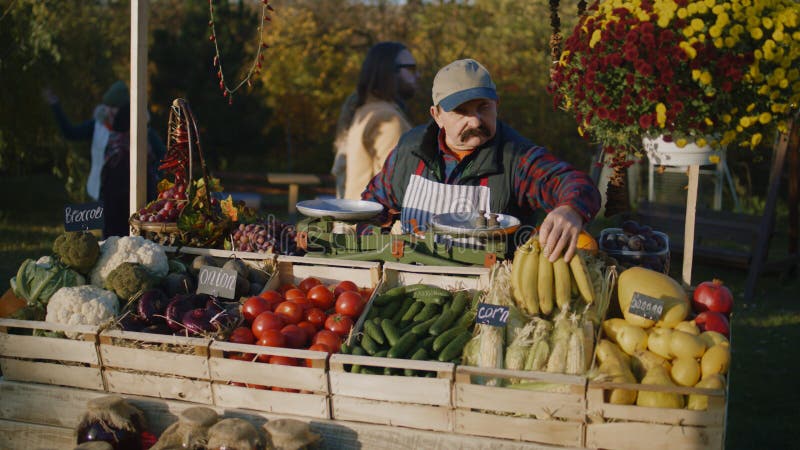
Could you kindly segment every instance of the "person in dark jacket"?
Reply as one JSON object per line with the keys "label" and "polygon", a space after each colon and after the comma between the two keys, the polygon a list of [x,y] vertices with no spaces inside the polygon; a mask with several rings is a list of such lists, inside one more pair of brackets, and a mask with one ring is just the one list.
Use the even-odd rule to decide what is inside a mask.
{"label": "person in dark jacket", "polygon": [[520,135],[508,125],[498,120],[498,97],[495,85],[487,69],[474,59],[462,59],[447,65],[438,72],[433,81],[431,114],[433,122],[415,128],[404,134],[379,173],[375,176],[362,194],[362,199],[380,202],[385,207],[380,219],[386,226],[398,219],[404,233],[424,231],[436,214],[481,211],[507,214],[530,221],[538,209],[547,212],[539,228],[539,238],[545,252],[553,262],[563,253],[567,261],[574,255],[578,236],[583,226],[594,217],[600,206],[600,194],[588,176]]}

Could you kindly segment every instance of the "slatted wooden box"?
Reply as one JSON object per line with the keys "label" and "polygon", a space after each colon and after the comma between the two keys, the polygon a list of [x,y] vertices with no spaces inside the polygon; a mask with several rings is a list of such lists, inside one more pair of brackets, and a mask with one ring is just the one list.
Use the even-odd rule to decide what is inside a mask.
{"label": "slatted wooden box", "polygon": [[112,392],[182,400],[205,404],[212,404],[212,398],[208,357],[211,339],[113,330],[104,330],[99,335],[99,349],[103,370],[103,376],[108,391]]}
{"label": "slatted wooden box", "polygon": [[[454,389],[455,417],[455,432],[464,434],[495,437],[572,447],[582,447],[584,438],[586,407],[585,393],[587,381],[585,377],[552,373],[457,366]],[[518,379],[523,383],[536,384],[541,387],[536,391],[476,383],[476,376],[504,383],[511,379]]]}
{"label": "slatted wooden box", "polygon": [[[21,381],[75,387],[103,391],[104,387],[97,347],[99,326],[65,325],[39,321],[28,321],[8,319],[0,319],[0,369],[5,380]],[[77,338],[43,336],[17,333],[29,333],[33,331],[50,333],[69,333]]]}
{"label": "slatted wooden box", "polygon": [[[435,361],[420,361],[337,354],[331,356],[329,374],[331,387],[332,415],[336,420],[349,420],[440,431],[453,431],[454,424],[452,392],[455,364]],[[461,267],[421,266],[393,263],[385,263],[383,280],[376,293],[381,293],[394,287],[420,283],[451,289],[485,289],[488,285],[489,270],[485,268]],[[436,377],[429,377],[351,373],[345,370],[345,365],[352,364],[380,368],[409,369],[434,373]]]}
{"label": "slatted wooden box", "polygon": [[266,289],[277,289],[283,285],[292,284],[296,285],[305,278],[314,276],[327,286],[334,285],[341,281],[347,280],[351,281],[361,288],[375,289],[379,283],[381,278],[380,263],[321,258],[289,256],[278,256],[275,265],[275,271],[267,284]]}
{"label": "slatted wooden box", "polygon": [[[592,448],[625,449],[724,449],[727,391],[722,390],[631,384],[589,382],[587,389],[587,416],[588,420],[585,446]],[[609,404],[604,398],[604,391],[615,388],[621,388],[642,391],[672,392],[685,395],[690,394],[701,394],[708,395],[708,408],[705,412],[685,409],[659,408]]]}
{"label": "slatted wooden box", "polygon": [[[330,418],[328,377],[327,372],[327,362],[328,354],[324,352],[239,344],[215,341],[211,345],[209,364],[212,383],[213,403],[218,406],[241,408],[283,414],[289,414],[324,419]],[[259,362],[256,358],[261,355],[268,356],[282,356],[297,359],[298,366],[281,365]],[[225,357],[231,353],[252,355],[251,360],[232,359]]]}

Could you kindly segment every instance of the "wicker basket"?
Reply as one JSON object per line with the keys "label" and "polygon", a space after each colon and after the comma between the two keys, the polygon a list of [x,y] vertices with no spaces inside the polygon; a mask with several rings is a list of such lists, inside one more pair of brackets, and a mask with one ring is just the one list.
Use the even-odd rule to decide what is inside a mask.
{"label": "wicker basket", "polygon": [[[193,181],[194,166],[198,161],[201,171],[200,176],[204,180],[205,186],[211,186],[210,179],[200,143],[199,132],[191,108],[186,100],[179,98],[173,101],[170,112],[167,137],[167,151],[159,169],[174,174],[176,183],[180,177],[185,180],[187,186],[186,197],[191,201],[195,194],[195,189]],[[226,233],[214,237],[196,236],[179,228],[177,222],[144,222],[138,219],[138,213],[134,213],[129,219],[132,235],[141,236],[163,245],[188,245],[211,248],[221,246]],[[232,222],[223,215],[217,223],[221,227],[227,227]],[[211,196],[208,188],[205,189],[205,205],[211,205]]]}

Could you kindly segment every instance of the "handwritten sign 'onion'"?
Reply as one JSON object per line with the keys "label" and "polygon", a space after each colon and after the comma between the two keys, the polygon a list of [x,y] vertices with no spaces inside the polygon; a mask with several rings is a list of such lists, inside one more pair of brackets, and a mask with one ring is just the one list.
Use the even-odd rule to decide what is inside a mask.
{"label": "handwritten sign 'onion'", "polygon": [[479,303],[476,321],[477,324],[482,324],[499,327],[505,326],[509,317],[509,308],[505,306],[495,305],[483,303]]}
{"label": "handwritten sign 'onion'", "polygon": [[201,266],[198,276],[198,283],[197,294],[206,294],[231,299],[235,298],[235,293],[237,274],[236,270],[228,270],[211,266]]}
{"label": "handwritten sign 'onion'", "polygon": [[90,203],[66,205],[64,209],[64,227],[66,231],[78,231],[94,229],[102,229],[104,225],[104,208],[102,202],[92,202]]}

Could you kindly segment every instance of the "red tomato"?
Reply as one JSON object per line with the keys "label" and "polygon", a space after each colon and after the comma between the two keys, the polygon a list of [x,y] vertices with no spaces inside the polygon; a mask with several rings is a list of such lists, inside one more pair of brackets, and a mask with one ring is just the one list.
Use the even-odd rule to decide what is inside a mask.
{"label": "red tomato", "polygon": [[296,285],[289,283],[285,284],[284,284],[279,287],[278,291],[280,294],[285,296],[285,294],[288,290],[292,289],[296,289],[297,287]]}
{"label": "red tomato", "polygon": [[319,329],[324,327],[324,323],[327,317],[324,311],[316,307],[312,307],[305,311],[305,319],[315,325]]}
{"label": "red tomato", "polygon": [[[328,354],[333,353],[331,349],[325,344],[321,343],[317,343],[310,346],[308,350],[316,351],[320,351],[328,353]],[[313,367],[313,360],[309,359],[306,359],[305,362],[306,367]]]}
{"label": "red tomato", "polygon": [[334,289],[334,297],[337,298],[342,292],[349,291],[358,291],[359,289],[356,284],[351,281],[346,280],[338,283]]}
{"label": "red tomato", "polygon": [[334,306],[334,302],[335,300],[334,295],[325,285],[318,285],[313,287],[308,291],[307,296],[311,303],[324,311],[329,309]]}
{"label": "red tomato", "polygon": [[270,311],[274,310],[274,306],[286,300],[278,291],[274,290],[268,290],[261,293],[260,297],[264,298],[270,305]]}
{"label": "red tomato", "polygon": [[[257,345],[273,347],[286,347],[287,341],[285,336],[281,330],[270,329],[265,331],[262,338],[257,341]],[[266,355],[260,355],[259,358],[260,359]]]}
{"label": "red tomato", "polygon": [[341,338],[335,333],[327,329],[323,329],[317,333],[312,341],[312,344],[316,344],[321,343],[327,345],[328,347],[337,351],[341,348]]}
{"label": "red tomato", "polygon": [[351,291],[346,291],[338,297],[335,304],[335,308],[337,313],[349,316],[352,318],[357,318],[361,313],[364,307],[363,299],[359,293]]}
{"label": "red tomato", "polygon": [[251,323],[260,313],[271,310],[269,301],[259,296],[254,296],[248,298],[242,305],[241,309],[243,317],[247,323]]}
{"label": "red tomato", "polygon": [[232,331],[229,338],[229,342],[244,344],[251,344],[255,343],[255,337],[250,328],[246,327],[238,327]]}
{"label": "red tomato", "polygon": [[312,277],[308,277],[299,282],[298,288],[305,292],[307,292],[315,286],[322,284],[322,283],[318,278]]}
{"label": "red tomato", "polygon": [[265,311],[257,316],[253,322],[251,329],[256,339],[261,339],[264,331],[271,329],[280,330],[285,324],[283,319],[274,313],[269,311]]}
{"label": "red tomato", "polygon": [[298,288],[292,288],[294,289],[289,289],[284,295],[287,301],[288,300],[293,300],[299,298],[305,299],[306,297],[306,293],[300,289]]}
{"label": "red tomato", "polygon": [[274,364],[292,366],[297,366],[298,364],[296,358],[276,355],[270,356],[269,363]]}
{"label": "red tomato", "polygon": [[307,309],[314,306],[311,300],[310,300],[305,297],[297,297],[299,298],[295,298],[288,300],[301,306],[304,312]]}
{"label": "red tomato", "polygon": [[307,340],[305,331],[297,325],[293,324],[290,324],[281,329],[281,333],[284,337],[286,342],[286,346],[290,348],[300,348],[305,347]]}
{"label": "red tomato", "polygon": [[325,324],[325,328],[337,334],[338,336],[343,337],[349,334],[350,330],[353,325],[353,321],[349,316],[338,313],[332,315],[327,318]]}
{"label": "red tomato", "polygon": [[289,301],[285,301],[276,306],[275,314],[282,319],[288,324],[297,324],[302,320],[303,312],[303,307],[299,304]]}
{"label": "red tomato", "polygon": [[310,342],[310,341],[317,332],[318,328],[312,323],[306,320],[304,320],[296,325],[305,331],[306,335],[306,342]]}

